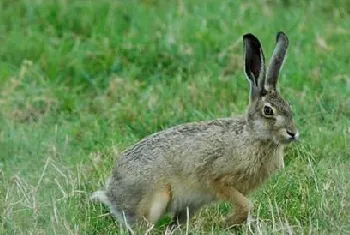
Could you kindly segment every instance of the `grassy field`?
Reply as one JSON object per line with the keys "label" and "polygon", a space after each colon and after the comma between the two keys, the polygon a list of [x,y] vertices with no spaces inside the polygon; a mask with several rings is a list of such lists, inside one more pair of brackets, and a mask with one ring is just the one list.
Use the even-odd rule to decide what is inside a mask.
{"label": "grassy field", "polygon": [[[301,133],[301,140],[287,148],[286,167],[250,197],[255,206],[250,223],[236,230],[228,230],[222,226],[222,220],[231,208],[224,203],[206,207],[189,223],[188,233],[196,234],[350,234],[350,36],[350,3],[346,0],[324,1],[290,0],[262,1],[172,0],[118,0],[85,1],[71,0],[1,0],[0,8],[0,234],[122,234],[126,231],[116,225],[105,207],[89,202],[89,195],[103,185],[113,166],[119,152],[149,134],[180,123],[224,117],[244,112],[248,101],[248,83],[243,74],[242,34],[249,32],[256,34],[262,41],[267,59],[271,55],[277,30],[284,30],[290,38],[290,50],[281,75],[280,90],[293,106],[296,121]],[[152,229],[151,234],[162,234],[165,222]],[[185,227],[180,233],[186,233]]]}

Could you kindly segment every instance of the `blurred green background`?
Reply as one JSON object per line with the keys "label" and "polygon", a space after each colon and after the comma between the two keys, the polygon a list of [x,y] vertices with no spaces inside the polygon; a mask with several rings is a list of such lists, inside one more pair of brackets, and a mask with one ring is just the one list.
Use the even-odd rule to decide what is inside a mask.
{"label": "blurred green background", "polygon": [[[350,53],[350,2],[346,0],[325,1],[311,0],[250,0],[246,1],[212,0],[100,0],[1,0],[0,6],[0,234],[124,234],[124,230],[115,225],[106,208],[88,201],[90,193],[98,189],[110,173],[119,152],[149,134],[180,123],[224,117],[244,112],[248,101],[248,84],[243,73],[243,51],[242,34],[252,32],[262,41],[267,60],[271,55],[277,31],[283,30],[290,39],[289,53],[280,78],[280,89],[282,94],[293,106],[296,121],[301,133],[301,141],[287,148],[286,168],[278,173],[252,196],[255,207],[252,222],[235,231],[222,228],[222,220],[231,207],[224,203],[213,205],[202,210],[189,224],[190,234],[291,234],[350,234],[350,95],[350,77],[349,73]],[[151,234],[161,234],[164,226],[158,225]]]}

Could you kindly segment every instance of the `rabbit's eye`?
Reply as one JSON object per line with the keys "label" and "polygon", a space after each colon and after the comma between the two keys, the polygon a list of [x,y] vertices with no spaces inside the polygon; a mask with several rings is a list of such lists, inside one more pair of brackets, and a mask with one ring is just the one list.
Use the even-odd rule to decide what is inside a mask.
{"label": "rabbit's eye", "polygon": [[272,116],[273,114],[273,109],[272,108],[268,106],[264,106],[263,113],[264,111],[264,115],[268,116]]}

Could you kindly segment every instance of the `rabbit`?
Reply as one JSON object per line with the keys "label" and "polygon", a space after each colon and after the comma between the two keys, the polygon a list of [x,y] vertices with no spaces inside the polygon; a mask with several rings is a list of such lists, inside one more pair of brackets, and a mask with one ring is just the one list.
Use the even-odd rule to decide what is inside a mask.
{"label": "rabbit", "polygon": [[154,224],[164,215],[171,215],[172,221],[168,226],[175,227],[185,222],[191,217],[204,205],[218,201],[225,201],[235,205],[235,212],[226,219],[227,225],[236,225],[244,222],[252,209],[252,204],[247,197],[249,193],[261,186],[275,171],[284,167],[284,146],[298,139],[299,133],[292,116],[292,112],[290,104],[280,96],[277,86],[279,72],[284,60],[288,46],[288,39],[285,33],[278,31],[274,51],[267,70],[265,66],[265,60],[260,41],[251,33],[243,35],[245,65],[244,70],[250,85],[249,105],[246,114],[217,120],[188,123],[169,128],[146,137],[122,153],[109,179],[104,188],[94,193],[91,198],[96,199],[107,205],[114,216],[123,224],[134,224],[142,219]]}

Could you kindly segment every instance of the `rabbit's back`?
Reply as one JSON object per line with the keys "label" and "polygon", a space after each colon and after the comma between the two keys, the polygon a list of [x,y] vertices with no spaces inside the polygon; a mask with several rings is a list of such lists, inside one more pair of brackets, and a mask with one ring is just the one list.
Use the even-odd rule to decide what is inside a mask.
{"label": "rabbit's back", "polygon": [[[228,141],[234,142],[237,141],[239,142],[242,137],[238,137],[243,131],[245,121],[240,117],[237,118],[230,118],[211,121],[206,121],[194,123],[189,123],[173,127],[149,136],[140,141],[130,148],[123,152],[117,162],[116,171],[131,172],[137,175],[160,174],[168,173],[172,172],[177,175],[183,175],[187,177],[197,172],[206,171],[208,164],[213,163],[214,160],[225,155],[230,150],[226,143]],[[151,169],[158,169],[155,173]]]}

